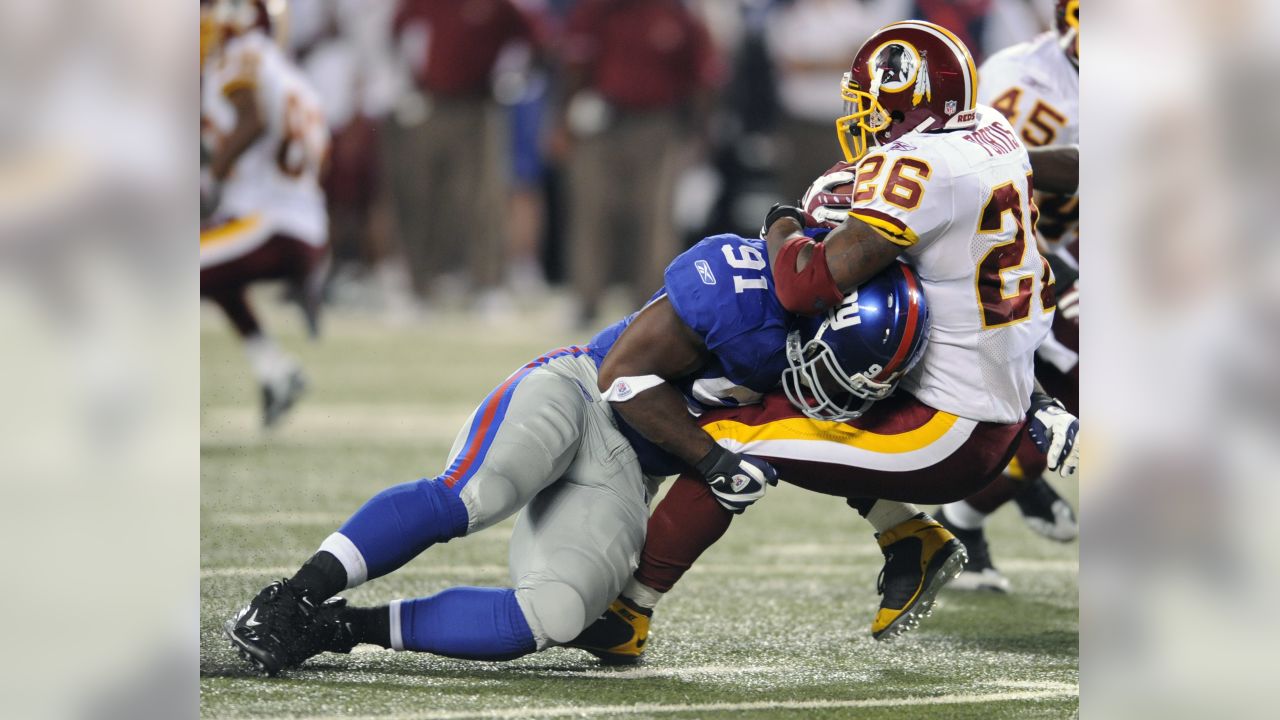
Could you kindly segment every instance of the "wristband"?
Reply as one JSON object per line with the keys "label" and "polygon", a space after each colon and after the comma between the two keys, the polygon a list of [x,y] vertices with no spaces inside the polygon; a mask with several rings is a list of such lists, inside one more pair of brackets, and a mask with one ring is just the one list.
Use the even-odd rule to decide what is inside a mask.
{"label": "wristband", "polygon": [[602,393],[602,399],[609,402],[624,402],[647,390],[657,387],[665,382],[661,377],[654,375],[642,375],[644,376],[624,377],[616,378],[610,386],[608,390]]}
{"label": "wristband", "polygon": [[694,466],[704,479],[709,477],[714,474],[718,465],[727,457],[733,454],[716,443],[709,452],[700,460]]}

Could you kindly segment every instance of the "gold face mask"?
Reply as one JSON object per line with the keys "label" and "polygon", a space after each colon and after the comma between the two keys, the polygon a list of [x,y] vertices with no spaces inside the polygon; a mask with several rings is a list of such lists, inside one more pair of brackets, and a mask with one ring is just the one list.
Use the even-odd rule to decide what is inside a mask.
{"label": "gold face mask", "polygon": [[1069,35],[1064,38],[1063,46],[1068,55],[1074,59],[1077,65],[1079,61],[1080,43],[1079,8],[1079,0],[1070,0],[1066,5],[1064,12],[1064,21],[1069,31]]}
{"label": "gold face mask", "polygon": [[888,128],[891,122],[891,117],[872,92],[864,91],[858,88],[850,72],[845,72],[841,84],[841,94],[844,105],[844,114],[835,121],[838,139],[847,162],[857,162],[867,153],[871,136]]}

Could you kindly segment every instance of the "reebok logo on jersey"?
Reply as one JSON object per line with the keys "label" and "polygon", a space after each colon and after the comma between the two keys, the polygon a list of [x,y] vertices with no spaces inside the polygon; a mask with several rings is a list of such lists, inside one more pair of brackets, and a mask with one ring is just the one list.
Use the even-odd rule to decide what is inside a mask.
{"label": "reebok logo on jersey", "polygon": [[696,260],[695,265],[703,283],[707,285],[715,285],[717,282],[708,262],[705,260]]}

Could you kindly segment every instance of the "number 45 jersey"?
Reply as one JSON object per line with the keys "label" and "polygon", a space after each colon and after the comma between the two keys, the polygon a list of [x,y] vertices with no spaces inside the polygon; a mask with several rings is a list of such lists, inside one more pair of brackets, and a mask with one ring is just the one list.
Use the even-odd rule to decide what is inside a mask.
{"label": "number 45 jersey", "polygon": [[240,88],[253,90],[265,125],[264,133],[239,157],[224,184],[218,211],[219,220],[253,218],[268,229],[318,246],[327,239],[327,215],[319,175],[329,144],[329,135],[317,98],[303,76],[267,34],[254,30],[231,39],[207,69],[202,84],[202,142],[215,148],[236,125],[237,114],[227,95]]}
{"label": "number 45 jersey", "polygon": [[933,319],[928,346],[919,364],[904,378],[901,386],[921,401],[937,409],[974,420],[1004,423],[1019,422],[1025,415],[1034,383],[1033,357],[1052,322],[1054,306],[1051,269],[1038,252],[1034,231],[1036,210],[1031,198],[1031,168],[1027,153],[1006,119],[991,107],[977,105],[978,123],[972,129],[935,133],[913,133],[887,145],[873,148],[858,164],[850,213],[899,246],[919,274]]}
{"label": "number 45 jersey", "polygon": [[[1047,32],[1029,41],[1006,48],[988,58],[980,69],[979,102],[990,105],[1005,115],[1027,147],[1066,145],[1079,143],[1079,72],[1062,47],[1056,33]],[[1042,214],[1038,228],[1039,236],[1072,266],[1077,266],[1079,202],[1077,196],[1061,196],[1041,194],[1037,199]]]}

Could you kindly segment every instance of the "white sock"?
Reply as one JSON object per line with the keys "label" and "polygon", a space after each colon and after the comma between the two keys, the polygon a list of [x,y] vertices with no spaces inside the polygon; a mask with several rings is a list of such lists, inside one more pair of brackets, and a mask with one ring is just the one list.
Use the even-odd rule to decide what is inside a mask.
{"label": "white sock", "polygon": [[259,334],[244,339],[244,348],[254,375],[260,383],[267,384],[275,381],[287,373],[293,362],[285,352],[270,338],[263,334]]}
{"label": "white sock", "polygon": [[966,530],[978,530],[983,528],[987,515],[977,510],[966,501],[962,500],[942,506],[948,520],[958,528]]}
{"label": "white sock", "polygon": [[633,577],[628,583],[624,589],[622,594],[636,604],[643,608],[652,610],[662,598],[664,594],[641,583]]}
{"label": "white sock", "polygon": [[922,512],[913,504],[882,500],[878,500],[872,507],[865,518],[873,527],[877,533],[883,533]]}
{"label": "white sock", "polygon": [[402,600],[394,600],[389,605],[389,632],[391,649],[398,651],[404,651],[401,621],[401,607]]}
{"label": "white sock", "polygon": [[347,574],[347,582],[346,589],[350,589],[366,582],[368,575],[367,565],[361,553],[350,539],[338,532],[332,532],[322,543],[318,550],[329,552],[342,564]]}

